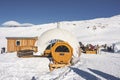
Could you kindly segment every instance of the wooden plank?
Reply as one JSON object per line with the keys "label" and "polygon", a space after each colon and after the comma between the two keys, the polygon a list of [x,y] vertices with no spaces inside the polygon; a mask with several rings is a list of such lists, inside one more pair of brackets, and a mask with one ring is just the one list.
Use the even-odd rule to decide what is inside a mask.
{"label": "wooden plank", "polygon": [[93,51],[86,51],[86,54],[97,54],[97,51],[95,50]]}
{"label": "wooden plank", "polygon": [[14,52],[16,50],[15,47],[15,40],[10,39],[10,40],[7,41],[7,50],[8,48],[7,52]]}

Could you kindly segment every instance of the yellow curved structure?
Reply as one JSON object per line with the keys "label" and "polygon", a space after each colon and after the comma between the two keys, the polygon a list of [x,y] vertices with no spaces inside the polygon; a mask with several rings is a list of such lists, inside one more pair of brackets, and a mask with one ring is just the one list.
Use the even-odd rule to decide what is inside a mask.
{"label": "yellow curved structure", "polygon": [[73,49],[67,42],[59,41],[57,42],[52,46],[50,50],[48,50],[44,51],[48,54],[51,54],[53,63],[49,63],[51,64],[49,66],[51,71],[54,69],[63,67],[68,66],[72,65],[71,64],[70,61],[72,60],[73,50]]}
{"label": "yellow curved structure", "polygon": [[55,64],[57,63],[62,64],[69,64],[72,58],[73,52],[73,50],[71,46],[66,42],[56,42],[52,48],[51,51],[52,57]]}

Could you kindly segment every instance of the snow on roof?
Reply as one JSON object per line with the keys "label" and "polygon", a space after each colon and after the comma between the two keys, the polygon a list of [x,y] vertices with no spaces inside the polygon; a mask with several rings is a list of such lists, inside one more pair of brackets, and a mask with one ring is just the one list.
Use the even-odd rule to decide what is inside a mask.
{"label": "snow on roof", "polygon": [[6,39],[37,39],[37,37],[6,37]]}
{"label": "snow on roof", "polygon": [[70,44],[73,49],[73,56],[78,57],[79,48],[79,44],[77,40],[71,33],[66,30],[58,28],[54,28],[56,29],[52,29],[45,32],[40,36],[39,35],[38,40],[36,44],[38,47],[38,52],[39,56],[41,53],[42,55],[44,51],[50,43],[51,40],[55,40],[55,39],[64,41],[69,43],[69,46]]}

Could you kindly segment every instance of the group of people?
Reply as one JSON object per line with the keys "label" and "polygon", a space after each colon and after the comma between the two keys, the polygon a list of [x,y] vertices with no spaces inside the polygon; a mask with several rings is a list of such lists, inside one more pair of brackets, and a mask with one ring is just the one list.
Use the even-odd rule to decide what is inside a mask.
{"label": "group of people", "polygon": [[114,52],[114,46],[105,44],[104,46],[103,44],[104,51],[110,52]]}
{"label": "group of people", "polygon": [[99,45],[97,45],[87,44],[86,46],[84,45],[80,42],[79,41],[80,47],[81,48],[83,53],[85,53],[87,51],[95,51],[96,49],[96,52],[99,48]]}
{"label": "group of people", "polygon": [[99,45],[95,45],[89,44],[85,45],[80,42],[79,41],[80,47],[81,48],[83,53],[86,53],[86,51],[97,51],[97,53],[100,53],[100,51],[109,52],[113,52],[111,53],[115,52],[115,44],[110,45],[110,44]]}

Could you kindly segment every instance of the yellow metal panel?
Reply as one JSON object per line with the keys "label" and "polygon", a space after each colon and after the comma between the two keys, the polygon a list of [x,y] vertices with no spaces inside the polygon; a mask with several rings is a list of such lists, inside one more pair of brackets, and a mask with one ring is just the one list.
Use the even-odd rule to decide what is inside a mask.
{"label": "yellow metal panel", "polygon": [[[52,51],[52,56],[56,64],[57,63],[63,63],[67,64],[70,63],[71,58],[72,60],[73,51],[72,47],[67,43],[65,42],[56,42],[54,46],[53,46],[51,50],[52,50],[51,53]],[[67,47],[69,51],[70,52],[61,52],[63,51],[59,52],[55,52],[56,48],[59,46],[60,46],[63,45]]]}

